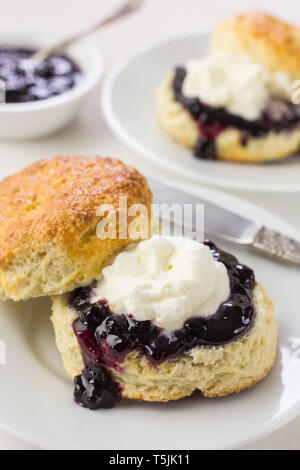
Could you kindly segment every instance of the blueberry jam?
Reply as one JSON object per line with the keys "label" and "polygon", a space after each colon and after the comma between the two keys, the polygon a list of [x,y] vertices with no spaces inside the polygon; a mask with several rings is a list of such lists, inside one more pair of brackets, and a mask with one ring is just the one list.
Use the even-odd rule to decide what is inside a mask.
{"label": "blueberry jam", "polygon": [[241,133],[241,141],[242,145],[247,145],[249,137],[261,137],[272,131],[277,132],[284,131],[288,131],[300,125],[300,112],[299,108],[288,101],[277,97],[271,97],[265,109],[259,119],[251,121],[247,120],[240,116],[231,113],[222,107],[212,107],[200,101],[198,97],[192,98],[187,97],[182,93],[183,82],[186,76],[186,69],[183,67],[176,67],[173,83],[174,98],[183,105],[197,123],[200,136],[194,148],[194,152],[195,156],[203,159],[216,159],[215,141],[219,134],[228,127],[232,127],[238,129]]}
{"label": "blueberry jam", "polygon": [[154,325],[151,321],[136,321],[129,315],[114,314],[105,299],[93,303],[89,302],[95,284],[74,290],[69,296],[69,305],[78,312],[78,317],[72,325],[82,352],[85,368],[82,375],[75,378],[75,401],[84,406],[92,409],[112,406],[120,397],[120,391],[110,376],[108,370],[122,370],[122,363],[129,352],[136,350],[146,357],[153,366],[157,365],[168,359],[174,360],[185,352],[197,346],[212,346],[223,345],[237,339],[248,331],[252,324],[254,316],[254,307],[252,297],[252,291],[255,284],[254,272],[245,265],[240,264],[234,256],[219,249],[211,241],[204,241],[210,249],[215,260],[220,261],[226,266],[230,282],[230,295],[227,301],[223,302],[215,314],[207,318],[194,317],[186,320],[181,329],[168,333]]}
{"label": "blueberry jam", "polygon": [[102,367],[90,368],[86,367],[81,375],[76,377],[74,381],[74,397],[76,402],[82,406],[90,409],[109,408],[113,407],[116,402],[120,399],[119,387],[111,378],[106,370]]}
{"label": "blueberry jam", "polygon": [[53,55],[49,57],[34,69],[24,67],[21,62],[31,57],[35,51],[27,49],[20,49],[0,48],[0,79],[5,83],[5,103],[21,103],[47,99],[65,92],[74,87],[80,79],[82,75],[81,71],[77,65],[71,60],[65,56],[61,55]]}

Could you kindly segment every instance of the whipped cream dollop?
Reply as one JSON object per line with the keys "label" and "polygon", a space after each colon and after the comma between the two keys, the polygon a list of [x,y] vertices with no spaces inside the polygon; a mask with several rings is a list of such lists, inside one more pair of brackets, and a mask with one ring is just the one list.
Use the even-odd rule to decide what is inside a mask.
{"label": "whipped cream dollop", "polygon": [[151,320],[158,326],[170,331],[181,328],[185,320],[191,317],[207,317],[215,313],[222,302],[226,301],[230,293],[230,287],[228,274],[224,264],[214,260],[210,249],[205,245],[184,237],[165,237],[157,235],[147,240],[131,246],[116,256],[112,264],[104,268],[93,294],[92,302],[105,298],[113,312],[119,314],[130,314],[138,321]]}
{"label": "whipped cream dollop", "polygon": [[200,60],[190,60],[185,66],[187,73],[183,83],[183,94],[187,97],[197,97],[203,102],[214,107],[224,107],[230,112],[250,120],[254,120],[259,118],[266,105],[268,98],[272,95],[277,95],[286,98],[291,98],[292,82],[290,75],[285,72],[279,71],[272,73],[263,65],[255,62],[247,55],[236,55],[223,51],[219,51]]}

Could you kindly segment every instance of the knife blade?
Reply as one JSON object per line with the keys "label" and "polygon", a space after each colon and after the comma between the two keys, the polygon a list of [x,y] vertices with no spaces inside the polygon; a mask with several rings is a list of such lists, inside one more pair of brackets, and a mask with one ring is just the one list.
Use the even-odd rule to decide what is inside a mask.
{"label": "knife blade", "polygon": [[[159,206],[159,215],[163,218],[170,219],[170,211],[167,207],[179,203],[182,207],[186,204],[194,205],[203,203],[205,212],[205,234],[214,235],[232,242],[249,246],[263,254],[278,260],[289,262],[300,266],[300,242],[278,232],[272,230],[266,227],[260,222],[254,221],[222,207],[212,202],[195,196],[187,192],[181,190],[169,184],[162,183],[156,180],[149,178],[148,182],[153,193],[154,197],[153,203]],[[172,214],[174,223],[182,224],[182,218],[176,221],[176,211]],[[191,228],[195,231],[196,227],[192,224]]]}

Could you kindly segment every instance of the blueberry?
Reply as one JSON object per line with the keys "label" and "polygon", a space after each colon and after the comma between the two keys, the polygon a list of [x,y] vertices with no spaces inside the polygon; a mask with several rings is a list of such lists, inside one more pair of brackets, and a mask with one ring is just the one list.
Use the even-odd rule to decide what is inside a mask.
{"label": "blueberry", "polygon": [[93,283],[85,287],[81,287],[76,289],[70,294],[69,298],[69,302],[72,307],[77,311],[79,311],[89,305],[90,305],[90,298],[91,292],[95,285],[95,281]]}
{"label": "blueberry", "polygon": [[90,304],[79,311],[79,317],[82,322],[90,326],[95,326],[95,327],[105,319],[108,314],[106,309],[104,305],[101,303],[96,303],[94,304]]}
{"label": "blueberry", "polygon": [[137,342],[136,339],[136,335],[132,332],[132,327],[128,321],[128,317],[124,315],[112,315],[106,317],[99,326],[98,325],[95,331],[95,337],[97,344],[101,345],[103,340],[105,340],[106,344],[109,348],[117,351],[124,354],[127,351],[133,349]]}
{"label": "blueberry", "polygon": [[236,271],[238,272],[238,276],[240,281],[244,286],[245,288],[250,289],[254,287],[255,281],[254,271],[245,265],[236,264]]}
{"label": "blueberry", "polygon": [[215,141],[210,139],[204,135],[199,137],[197,142],[194,148],[194,155],[199,158],[210,160],[216,159]]}
{"label": "blueberry", "polygon": [[204,338],[206,331],[207,327],[205,322],[203,319],[199,318],[193,318],[187,321],[186,320],[185,327],[186,331],[189,335],[191,339],[191,341],[198,340]]}

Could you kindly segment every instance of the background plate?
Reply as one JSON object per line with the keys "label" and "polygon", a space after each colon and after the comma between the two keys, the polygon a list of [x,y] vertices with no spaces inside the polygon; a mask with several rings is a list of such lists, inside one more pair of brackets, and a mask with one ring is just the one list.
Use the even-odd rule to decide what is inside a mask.
{"label": "background plate", "polygon": [[196,182],[203,182],[221,187],[234,188],[242,190],[271,191],[300,191],[300,156],[294,156],[279,162],[260,164],[246,164],[217,161],[207,161],[195,158],[189,150],[172,141],[158,125],[155,113],[155,97],[156,89],[168,72],[178,65],[185,63],[188,59],[200,57],[207,53],[210,35],[206,33],[194,33],[166,40],[143,48],[132,54],[112,69],[105,82],[102,95],[102,104],[105,116],[113,131],[127,144],[145,158],[178,176],[187,178]]}

